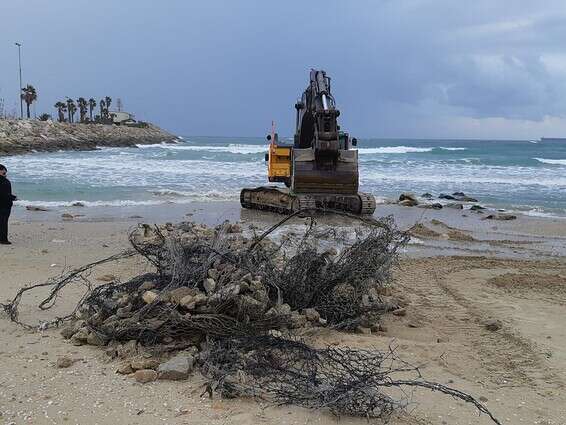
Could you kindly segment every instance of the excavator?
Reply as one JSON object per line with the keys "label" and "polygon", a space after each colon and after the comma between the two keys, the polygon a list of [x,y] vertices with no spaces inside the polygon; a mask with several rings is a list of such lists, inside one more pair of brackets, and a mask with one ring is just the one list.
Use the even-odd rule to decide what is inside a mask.
{"label": "excavator", "polygon": [[292,146],[281,142],[272,124],[272,133],[266,137],[270,143],[265,159],[267,163],[269,181],[282,183],[287,187],[275,186],[266,186],[242,189],[240,196],[241,205],[245,208],[271,211],[285,214],[314,209],[338,210],[361,215],[370,215],[375,211],[376,205],[373,195],[358,191],[359,182],[358,161],[357,140],[341,130],[337,120],[340,115],[331,92],[330,78],[325,71],[312,69],[310,73],[310,81],[301,98],[295,105],[296,113],[296,129]]}

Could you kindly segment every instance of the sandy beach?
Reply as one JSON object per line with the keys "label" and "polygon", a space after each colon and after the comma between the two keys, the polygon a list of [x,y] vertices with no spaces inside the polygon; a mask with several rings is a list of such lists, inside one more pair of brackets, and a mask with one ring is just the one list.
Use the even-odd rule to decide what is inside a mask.
{"label": "sandy beach", "polygon": [[[543,219],[521,216],[510,222],[496,222],[456,211],[427,211],[390,205],[379,206],[376,215],[394,215],[399,226],[405,230],[419,223],[395,273],[393,294],[406,302],[407,316],[384,316],[384,331],[365,336],[324,329],[304,336],[313,343],[384,349],[393,344],[405,360],[420,365],[426,378],[464,390],[482,401],[506,424],[564,424],[566,416],[564,389],[566,382],[566,334],[562,323],[566,307],[566,263],[563,256],[566,243],[566,228],[562,219]],[[117,363],[106,356],[104,350],[89,346],[74,346],[62,338],[57,329],[31,333],[3,318],[0,330],[0,412],[3,423],[150,424],[232,423],[257,424],[367,423],[366,419],[343,417],[339,420],[327,412],[310,411],[292,406],[274,407],[248,400],[227,400],[202,396],[204,379],[196,372],[188,381],[138,384],[131,377],[115,374]],[[2,247],[0,269],[3,302],[12,297],[21,286],[43,281],[71,268],[111,255],[128,247],[127,232],[141,222],[154,223],[187,219],[213,224],[228,220],[268,227],[281,217],[242,210],[234,203],[215,203],[131,210],[82,208],[35,212],[16,210],[11,229],[14,246]],[[410,414],[393,418],[393,424],[489,424],[489,419],[462,402],[420,389],[411,396]],[[33,322],[69,311],[81,295],[81,287],[67,289],[54,311],[42,312],[37,309],[38,297],[23,300],[20,319]],[[124,280],[151,267],[134,257],[96,269],[90,280],[100,283],[109,273]],[[318,220],[324,225],[353,228],[344,218],[324,217]],[[79,360],[67,370],[55,367],[57,357],[64,355]],[[503,327],[495,332],[486,329],[484,323],[492,318],[500,321]],[[81,214],[74,218],[61,218],[62,214]],[[289,226],[303,226],[300,218]]]}

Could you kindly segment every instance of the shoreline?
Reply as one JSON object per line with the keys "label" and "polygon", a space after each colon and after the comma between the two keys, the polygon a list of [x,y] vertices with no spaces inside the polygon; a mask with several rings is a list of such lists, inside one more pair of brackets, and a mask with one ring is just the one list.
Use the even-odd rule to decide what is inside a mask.
{"label": "shoreline", "polygon": [[100,124],[68,123],[62,123],[50,121],[0,119],[0,157],[25,154],[37,152],[72,151],[86,151],[95,150],[105,147],[134,147],[139,144],[152,144],[177,141],[178,137],[153,124],[147,123],[147,128]]}
{"label": "shoreline", "polygon": [[[516,219],[511,221],[483,220],[487,214],[480,214],[467,210],[426,210],[381,203],[374,214],[376,218],[392,216],[400,230],[410,231],[412,238],[404,253],[409,257],[428,257],[452,255],[477,256],[481,255],[508,258],[566,257],[566,222],[560,218],[534,217],[518,214]],[[12,229],[23,228],[26,224],[55,225],[71,223],[76,227],[82,224],[95,225],[122,225],[125,229],[143,223],[151,224],[171,222],[192,221],[212,226],[220,224],[224,221],[241,222],[245,227],[254,226],[264,230],[286,217],[266,212],[242,209],[237,201],[211,201],[182,204],[168,204],[137,206],[91,207],[72,207],[51,208],[47,211],[29,211],[21,207],[14,208],[11,221]],[[358,225],[356,220],[332,215],[324,215],[316,218],[320,224],[349,232]],[[287,229],[304,225],[305,219],[296,218],[283,227]],[[425,228],[413,229],[416,224]]]}

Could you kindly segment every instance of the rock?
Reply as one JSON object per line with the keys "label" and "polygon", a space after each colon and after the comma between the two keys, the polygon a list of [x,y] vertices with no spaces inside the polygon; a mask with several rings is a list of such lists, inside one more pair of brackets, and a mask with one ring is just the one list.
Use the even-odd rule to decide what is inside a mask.
{"label": "rock", "polygon": [[481,402],[487,402],[488,400],[488,398],[484,396],[480,396],[479,399]]}
{"label": "rock", "polygon": [[127,375],[133,373],[134,371],[131,366],[130,363],[130,362],[125,361],[127,362],[121,362],[118,366],[115,372],[119,374]]}
{"label": "rock", "polygon": [[104,282],[112,282],[117,280],[117,277],[111,274],[106,274],[96,278],[96,280]]}
{"label": "rock", "polygon": [[307,319],[306,316],[300,314],[296,311],[292,311],[290,317],[290,326],[295,329],[304,327],[307,323]]}
{"label": "rock", "polygon": [[331,248],[327,249],[325,253],[329,256],[331,257],[335,257],[339,253],[337,249],[334,247],[329,247]]}
{"label": "rock", "polygon": [[480,205],[475,204],[477,205],[472,205],[470,208],[470,210],[475,211],[485,210],[486,208]]}
{"label": "rock", "polygon": [[152,382],[156,380],[158,376],[158,374],[155,370],[147,369],[141,369],[143,370],[139,370],[135,371],[134,376],[137,382],[142,383],[147,383]]}
{"label": "rock", "polygon": [[87,344],[97,346],[102,346],[106,345],[107,341],[107,339],[101,335],[95,332],[89,332],[86,340]]}
{"label": "rock", "polygon": [[75,202],[71,204],[73,205],[71,206],[76,207],[85,207],[85,204],[81,202]]}
{"label": "rock", "polygon": [[240,224],[235,223],[230,225],[229,224],[227,231],[229,233],[242,233],[242,228]]}
{"label": "rock", "polygon": [[285,315],[289,315],[291,312],[291,307],[287,304],[278,304],[269,309],[266,313],[266,316],[269,317]]}
{"label": "rock", "polygon": [[492,331],[497,331],[502,328],[502,322],[496,319],[491,319],[484,322],[484,326],[487,330]]}
{"label": "rock", "polygon": [[47,208],[39,206],[33,206],[29,205],[24,208],[29,211],[50,211]]}
{"label": "rock", "polygon": [[139,286],[139,290],[142,291],[147,291],[155,288],[155,286],[154,282],[148,281],[146,281]]}
{"label": "rock", "polygon": [[214,292],[216,288],[216,281],[212,278],[208,278],[204,280],[203,286],[207,294],[210,294]]}
{"label": "rock", "polygon": [[462,196],[460,197],[456,197],[457,200],[463,202],[477,202],[479,201],[475,198],[466,196]]}
{"label": "rock", "polygon": [[254,279],[253,278],[251,273],[249,273],[245,274],[245,275],[241,277],[241,280],[245,282],[250,282]]}
{"label": "rock", "polygon": [[194,358],[192,355],[185,353],[180,353],[166,362],[159,365],[157,372],[159,379],[170,380],[182,380],[187,379],[194,366]]}
{"label": "rock", "polygon": [[359,327],[356,327],[356,332],[360,334],[371,335],[371,328],[361,326],[357,326]]}
{"label": "rock", "polygon": [[396,316],[406,316],[406,309],[404,308],[399,308],[392,311],[392,314]]}
{"label": "rock", "polygon": [[441,199],[452,200],[456,200],[456,198],[455,197],[451,195],[444,194],[440,193],[442,194],[439,194],[438,198]]}
{"label": "rock", "polygon": [[116,348],[116,350],[118,357],[123,358],[121,359],[129,358],[136,355],[138,352],[137,344],[138,346],[138,344],[136,340],[132,340],[120,345]]}
{"label": "rock", "polygon": [[168,297],[170,301],[171,302],[175,304],[179,304],[183,298],[187,296],[188,295],[196,295],[197,292],[198,294],[198,290],[184,286],[183,286],[170,291],[169,290],[169,295]]}
{"label": "rock", "polygon": [[406,199],[402,201],[399,201],[398,204],[402,206],[409,207],[417,206],[418,204],[418,202],[414,200]]}
{"label": "rock", "polygon": [[399,197],[398,201],[400,202],[402,201],[409,200],[418,203],[416,196],[412,193],[405,192],[407,193],[402,193]]}
{"label": "rock", "polygon": [[62,356],[57,358],[56,363],[57,368],[67,368],[73,365],[75,361],[72,359],[66,356]]}
{"label": "rock", "polygon": [[482,220],[493,220],[506,221],[513,220],[517,219],[517,216],[510,214],[506,214],[499,213],[495,214],[490,214],[485,217],[482,218]]}
{"label": "rock", "polygon": [[61,330],[60,334],[62,335],[64,339],[70,339],[76,332],[76,330],[74,324],[69,324],[64,327]]}
{"label": "rock", "polygon": [[152,369],[154,370],[158,368],[159,364],[157,360],[140,357],[136,358],[135,358],[130,361],[130,365],[133,370]]}
{"label": "rock", "polygon": [[72,219],[75,217],[71,214],[67,213],[64,213],[60,216],[64,219]]}
{"label": "rock", "polygon": [[85,328],[80,328],[71,338],[71,342],[75,345],[82,345],[86,343],[87,343],[88,336],[89,334],[87,329]]}
{"label": "rock", "polygon": [[186,297],[182,298],[179,304],[184,308],[188,310],[193,310],[197,305],[205,303],[208,299],[207,296],[199,292],[198,292],[194,295],[187,295]]}
{"label": "rock", "polygon": [[253,319],[258,319],[262,317],[267,307],[267,303],[257,300],[249,295],[242,295],[237,298],[238,311],[242,314],[246,315]]}
{"label": "rock", "polygon": [[463,192],[454,192],[452,195],[454,198],[460,201],[465,202],[477,202],[477,199],[468,196]]}
{"label": "rock", "polygon": [[449,203],[445,205],[446,208],[457,209],[463,209],[463,205],[459,203]]}
{"label": "rock", "polygon": [[443,208],[442,204],[438,203],[434,203],[430,204],[420,204],[416,207],[419,208],[428,209],[432,209],[439,210]]}
{"label": "rock", "polygon": [[152,303],[158,298],[158,294],[156,292],[152,291],[147,291],[143,293],[142,297],[143,301],[147,304],[151,304]]}
{"label": "rock", "polygon": [[432,199],[433,197],[433,195],[427,192],[427,193],[422,194],[421,197],[425,199]]}
{"label": "rock", "polygon": [[208,274],[209,278],[211,278],[215,280],[215,281],[218,280],[219,275],[219,271],[217,269],[213,268],[212,268],[208,270]]}
{"label": "rock", "polygon": [[313,322],[318,322],[320,318],[320,315],[316,309],[312,308],[305,308],[307,309],[303,309],[302,314],[306,317],[308,321]]}

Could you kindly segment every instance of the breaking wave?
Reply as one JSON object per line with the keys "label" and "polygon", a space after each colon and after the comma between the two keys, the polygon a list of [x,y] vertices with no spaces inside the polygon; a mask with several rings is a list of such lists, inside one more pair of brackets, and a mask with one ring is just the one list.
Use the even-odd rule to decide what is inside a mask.
{"label": "breaking wave", "polygon": [[226,146],[191,145],[183,144],[164,144],[137,145],[138,148],[145,149],[157,149],[193,151],[212,152],[221,152],[237,154],[254,154],[267,152],[268,147],[265,145],[237,144],[230,144]]}
{"label": "breaking wave", "polygon": [[536,158],[532,158],[540,162],[545,164],[558,165],[562,165],[566,166],[566,159],[554,159]]}
{"label": "breaking wave", "polygon": [[357,152],[361,155],[366,154],[394,154],[415,153],[419,153],[430,152],[435,148],[423,148],[404,146],[388,146],[390,147],[366,148],[359,148]]}

